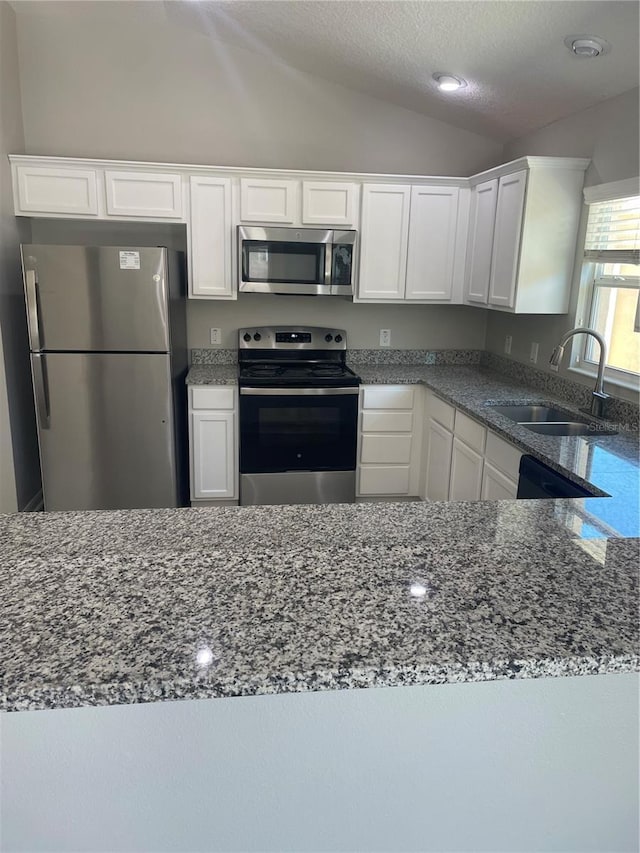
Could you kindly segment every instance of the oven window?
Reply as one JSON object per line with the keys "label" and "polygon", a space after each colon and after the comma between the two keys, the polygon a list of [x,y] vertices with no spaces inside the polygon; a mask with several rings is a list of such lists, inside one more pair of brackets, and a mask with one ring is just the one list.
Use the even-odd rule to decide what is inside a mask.
{"label": "oven window", "polygon": [[313,285],[324,284],[324,276],[326,243],[288,243],[277,241],[261,241],[243,240],[242,247],[243,280],[249,282],[279,282],[302,283]]}
{"label": "oven window", "polygon": [[354,470],[356,461],[357,421],[357,395],[293,398],[289,396],[271,397],[242,395],[240,409],[240,430],[241,434],[240,465],[241,473],[261,473],[302,470]]}

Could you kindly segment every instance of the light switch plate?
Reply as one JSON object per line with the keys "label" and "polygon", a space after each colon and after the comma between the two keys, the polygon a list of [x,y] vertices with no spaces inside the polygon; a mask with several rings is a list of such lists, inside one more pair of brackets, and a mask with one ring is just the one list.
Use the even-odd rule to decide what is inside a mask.
{"label": "light switch plate", "polygon": [[210,343],[213,345],[217,345],[221,344],[222,340],[222,330],[219,328],[210,328]]}
{"label": "light switch plate", "polygon": [[530,362],[536,364],[538,359],[539,344],[536,342],[532,342],[531,346],[530,355]]}
{"label": "light switch plate", "polygon": [[380,333],[379,342],[381,347],[390,347],[391,343],[391,329],[380,329]]}
{"label": "light switch plate", "polygon": [[511,354],[512,344],[512,336],[508,334],[505,338],[504,349],[504,353],[507,354]]}

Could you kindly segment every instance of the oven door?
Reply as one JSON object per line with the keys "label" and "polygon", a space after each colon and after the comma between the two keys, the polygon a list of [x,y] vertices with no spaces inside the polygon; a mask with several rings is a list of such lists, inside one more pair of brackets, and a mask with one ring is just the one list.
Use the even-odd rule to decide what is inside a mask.
{"label": "oven door", "polygon": [[358,388],[256,388],[242,387],[240,391],[240,472],[246,474],[306,471],[354,471],[356,466]]}

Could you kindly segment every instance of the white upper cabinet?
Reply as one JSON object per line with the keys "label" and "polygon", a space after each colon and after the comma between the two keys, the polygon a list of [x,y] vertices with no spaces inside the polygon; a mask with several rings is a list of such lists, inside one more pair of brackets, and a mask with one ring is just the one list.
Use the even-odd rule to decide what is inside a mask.
{"label": "white upper cabinet", "polygon": [[121,218],[130,217],[149,219],[183,219],[182,177],[178,174],[105,170],[106,211],[109,216]]}
{"label": "white upper cabinet", "polygon": [[459,188],[453,187],[413,186],[411,193],[411,200],[405,298],[421,300],[450,301],[453,295],[454,269],[456,246]]}
{"label": "white upper cabinet", "polygon": [[230,178],[220,178],[192,176],[190,180],[190,214],[188,226],[189,274],[189,296],[196,298],[214,298],[231,299],[236,297],[237,290],[233,273],[234,266],[233,259],[232,182]]}
{"label": "white upper cabinet", "polygon": [[527,176],[527,171],[521,171],[514,174],[500,177],[498,188],[493,245],[491,260],[491,270],[488,303],[492,305],[512,308],[514,304],[520,249],[520,239],[522,227]]}
{"label": "white upper cabinet", "polygon": [[240,221],[245,222],[294,224],[298,218],[298,195],[299,181],[285,179],[271,180],[248,178],[240,178]]}
{"label": "white upper cabinet", "polygon": [[493,170],[499,174],[474,186],[468,251],[466,301],[472,304],[484,304],[491,309],[516,313],[553,314],[567,313],[568,308],[579,223],[582,206],[582,188],[587,160],[566,158],[531,158],[523,160],[527,168],[514,171],[509,170],[510,165]]}
{"label": "white upper cabinet", "polygon": [[[463,275],[469,191],[457,187],[443,186],[364,185],[362,205],[360,279],[358,294],[360,300],[440,302],[460,301]],[[460,216],[460,194],[464,195],[464,216]]]}
{"label": "white upper cabinet", "polygon": [[358,294],[361,299],[391,300],[396,301],[404,299],[405,291],[411,186],[384,184],[379,185],[365,184],[363,188],[362,205],[360,269]]}
{"label": "white upper cabinet", "polygon": [[99,215],[97,173],[95,169],[44,167],[25,165],[19,165],[14,168],[14,202],[16,215],[49,214],[70,217],[94,217]]}
{"label": "white upper cabinet", "polygon": [[345,183],[326,181],[302,181],[302,224],[312,226],[343,226],[348,229],[356,226],[358,218],[357,213],[359,185],[352,183]]}
{"label": "white upper cabinet", "polygon": [[467,276],[467,297],[469,301],[486,304],[488,300],[489,285],[491,269],[491,260],[495,222],[498,182],[496,178],[477,185],[472,192],[472,199],[471,222],[469,232],[469,239]]}

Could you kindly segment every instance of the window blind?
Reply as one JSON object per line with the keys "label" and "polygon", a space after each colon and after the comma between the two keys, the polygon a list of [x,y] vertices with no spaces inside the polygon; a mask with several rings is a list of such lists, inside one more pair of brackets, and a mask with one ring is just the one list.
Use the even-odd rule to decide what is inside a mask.
{"label": "window blind", "polygon": [[640,264],[640,196],[631,197],[594,203],[590,204],[585,244],[585,259],[597,262]]}

